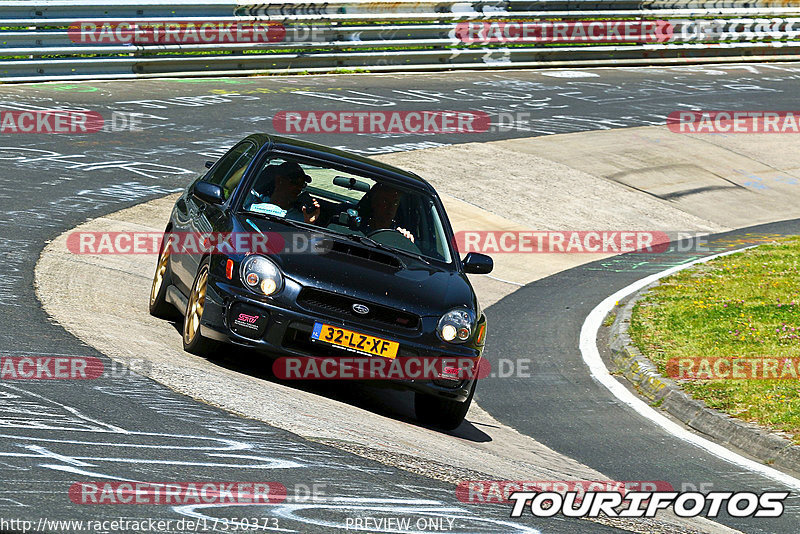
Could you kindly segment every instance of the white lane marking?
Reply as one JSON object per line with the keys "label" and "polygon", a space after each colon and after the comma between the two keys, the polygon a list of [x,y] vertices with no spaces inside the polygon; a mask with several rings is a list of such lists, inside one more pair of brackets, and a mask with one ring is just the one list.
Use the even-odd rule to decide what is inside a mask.
{"label": "white lane marking", "polygon": [[80,459],[94,460],[100,462],[123,463],[158,465],[166,465],[198,467],[226,468],[231,467],[239,470],[244,469],[264,469],[268,470],[279,469],[291,469],[304,467],[304,465],[290,460],[282,460],[268,457],[254,458],[261,463],[240,464],[182,461],[171,459],[159,460],[136,458],[119,458],[113,457],[105,458],[83,457],[77,457]]}
{"label": "white lane marking", "polygon": [[526,286],[524,285],[526,284],[500,278],[489,274],[484,275],[489,278],[500,282],[517,286],[522,287]]}
{"label": "white lane marking", "polygon": [[618,399],[632,408],[642,416],[655,423],[674,436],[703,449],[723,460],[766,477],[796,490],[800,490],[800,480],[770,467],[744,457],[716,443],[712,442],[689,431],[658,412],[631,392],[611,375],[603,362],[596,344],[597,334],[605,317],[614,307],[618,301],[660,279],[696,264],[745,250],[754,247],[747,247],[726,252],[698,259],[643,278],[609,296],[594,308],[587,317],[580,332],[580,348],[583,360],[590,369],[591,376],[603,385]]}
{"label": "white lane marking", "polygon": [[79,469],[76,467],[68,465],[46,464],[40,464],[39,467],[85,476],[92,478],[99,478],[120,481],[120,482],[143,483],[147,483],[138,480],[125,478],[115,475],[109,475],[93,471]]}
{"label": "white lane marking", "polygon": [[598,77],[600,75],[592,72],[584,71],[543,71],[538,73],[539,74],[545,76],[560,78],[579,78]]}
{"label": "white lane marking", "polygon": [[[163,449],[173,450],[206,451],[235,451],[251,449],[252,445],[247,443],[238,442],[223,438],[205,436],[126,431],[123,437],[134,438],[138,436],[154,436],[158,438],[173,438],[180,439],[184,438],[188,441],[195,440],[200,441],[219,442],[220,446],[168,445],[164,443],[116,443],[67,439],[46,438],[21,435],[0,434],[0,438],[4,439],[24,441],[32,441],[86,446],[107,447]],[[103,431],[90,431],[96,433],[99,438],[105,438],[109,434],[114,434],[113,432]],[[77,432],[91,432],[80,428]],[[67,432],[73,432],[70,428]]]}

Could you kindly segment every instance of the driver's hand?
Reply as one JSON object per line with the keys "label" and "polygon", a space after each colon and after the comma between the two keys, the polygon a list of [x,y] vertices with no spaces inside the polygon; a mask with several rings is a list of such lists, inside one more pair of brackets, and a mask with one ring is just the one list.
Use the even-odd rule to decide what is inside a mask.
{"label": "driver's hand", "polygon": [[320,214],[321,210],[320,204],[315,198],[313,201],[314,210],[309,210],[305,205],[302,209],[304,217],[304,222],[311,224],[316,224]]}
{"label": "driver's hand", "polygon": [[399,232],[413,243],[415,242],[415,239],[412,233],[406,229],[399,227],[395,229]]}

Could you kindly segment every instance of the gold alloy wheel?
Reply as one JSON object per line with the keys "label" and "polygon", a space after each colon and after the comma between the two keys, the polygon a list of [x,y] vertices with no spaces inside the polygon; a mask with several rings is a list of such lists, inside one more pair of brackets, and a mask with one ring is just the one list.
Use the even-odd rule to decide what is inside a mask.
{"label": "gold alloy wheel", "polygon": [[151,289],[150,301],[150,305],[153,306],[160,291],[163,284],[169,260],[170,252],[169,247],[165,245],[160,257],[154,277]]}
{"label": "gold alloy wheel", "polygon": [[208,266],[204,265],[199,273],[194,287],[190,295],[186,315],[184,319],[184,326],[183,330],[184,340],[187,345],[191,344],[198,334],[205,301],[208,277]]}

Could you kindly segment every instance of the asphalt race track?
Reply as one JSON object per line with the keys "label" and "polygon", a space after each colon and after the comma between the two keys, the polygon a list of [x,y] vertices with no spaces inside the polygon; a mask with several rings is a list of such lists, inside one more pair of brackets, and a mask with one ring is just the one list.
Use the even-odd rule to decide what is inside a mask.
{"label": "asphalt race track", "polygon": [[[314,135],[310,140],[370,155],[450,144],[664,123],[664,115],[679,109],[793,109],[800,84],[791,66],[732,66],[679,68],[365,76],[325,76],[175,80],[0,86],[0,109],[87,108],[110,118],[113,111],[144,113],[144,130],[80,135],[5,134],[0,149],[0,213],[0,352],[4,356],[70,355],[104,357],[51,322],[35,298],[33,267],[47,242],[80,222],[182,189],[212,159],[253,130],[273,132],[272,115],[281,110],[464,109],[485,111],[505,127],[475,134]],[[281,531],[331,532],[354,516],[452,519],[454,532],[611,532],[619,529],[582,520],[521,518],[508,520],[508,506],[469,506],[458,501],[451,485],[386,466],[196,402],[144,378],[120,369],[117,377],[92,381],[0,382],[0,517],[67,519],[126,518],[203,519],[210,528],[215,518],[246,517],[251,513],[276,519],[270,527]],[[589,376],[578,351],[578,332],[588,312],[607,295],[643,276],[692,258],[690,254],[676,253],[599,262],[579,267],[528,285],[487,309],[491,327],[487,354],[532,358],[534,379],[487,379],[475,397],[496,419],[618,480],[665,480],[673,485],[711,483],[715,490],[763,490],[779,486],[679,441],[625,408]],[[89,506],[72,503],[67,495],[71,483],[76,480],[170,480],[279,481],[290,491],[288,502],[265,509],[210,507]],[[800,502],[794,493],[782,518],[767,520],[719,518],[718,522],[748,532],[798,532]],[[798,233],[800,222],[790,221],[749,230],[771,234]],[[531,112],[530,123],[504,124],[503,113]],[[303,499],[318,484],[317,499]],[[184,531],[173,523],[169,531]]]}

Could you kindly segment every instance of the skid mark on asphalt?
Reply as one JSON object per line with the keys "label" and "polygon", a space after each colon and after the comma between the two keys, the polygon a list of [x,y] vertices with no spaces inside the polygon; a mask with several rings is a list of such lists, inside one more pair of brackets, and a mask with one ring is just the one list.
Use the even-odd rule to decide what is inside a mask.
{"label": "skid mark on asphalt", "polygon": [[139,176],[150,178],[157,178],[167,175],[194,175],[193,171],[170,165],[163,165],[145,161],[133,160],[95,160],[85,153],[77,154],[63,154],[56,151],[22,147],[0,147],[0,161],[13,162],[15,166],[40,169],[92,171],[102,169],[113,169],[129,172]]}
{"label": "skid mark on asphalt", "polygon": [[9,384],[0,384],[0,427],[13,428],[24,428],[70,430],[109,431],[125,433],[124,429],[103,423],[82,414],[76,409],[62,404],[37,394]]}

